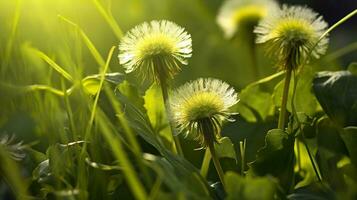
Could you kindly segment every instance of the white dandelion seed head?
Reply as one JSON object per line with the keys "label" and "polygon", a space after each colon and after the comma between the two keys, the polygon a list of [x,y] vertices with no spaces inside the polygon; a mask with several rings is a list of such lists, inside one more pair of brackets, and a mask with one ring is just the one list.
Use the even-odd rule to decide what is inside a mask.
{"label": "white dandelion seed head", "polygon": [[168,79],[173,78],[173,76],[181,70],[180,64],[187,65],[188,63],[187,59],[192,56],[192,43],[191,36],[183,28],[172,22],[164,20],[158,21],[155,20],[150,22],[145,22],[133,28],[124,36],[119,45],[119,62],[124,66],[126,73],[130,73],[136,70],[145,78],[149,78],[153,80],[159,80],[163,78]]}
{"label": "white dandelion seed head", "polygon": [[268,52],[275,55],[278,51],[279,55],[279,59],[283,62],[291,59],[295,68],[299,65],[302,59],[306,57],[307,53],[311,51],[313,57],[318,58],[326,52],[328,45],[328,37],[324,37],[319,42],[319,39],[327,29],[328,25],[318,13],[309,8],[300,6],[291,6],[283,5],[281,9],[276,12],[270,14],[260,22],[254,31],[257,35],[256,43],[268,43]]}
{"label": "white dandelion seed head", "polygon": [[271,12],[278,7],[276,2],[272,0],[226,0],[221,7],[217,16],[217,22],[224,32],[224,33],[227,38],[232,38],[240,29],[244,27],[248,27],[253,28],[260,20],[266,16],[268,12]]}
{"label": "white dandelion seed head", "polygon": [[238,102],[238,96],[234,89],[224,82],[217,79],[207,78],[205,79],[201,78],[185,84],[174,91],[171,98],[170,106],[172,115],[171,117],[179,132],[183,132],[187,135],[191,134],[191,137],[202,140],[202,134],[200,130],[201,122],[207,121],[211,123],[214,129],[219,130],[222,122],[225,120],[233,120],[229,117],[234,113],[230,112],[230,108]]}

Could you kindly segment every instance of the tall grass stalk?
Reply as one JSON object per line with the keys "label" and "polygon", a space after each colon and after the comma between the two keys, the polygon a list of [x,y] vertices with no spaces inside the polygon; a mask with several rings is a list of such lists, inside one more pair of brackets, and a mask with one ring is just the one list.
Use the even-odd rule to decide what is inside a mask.
{"label": "tall grass stalk", "polygon": [[[104,82],[105,78],[105,74],[107,73],[109,66],[109,64],[115,49],[115,46],[113,46],[110,50],[108,55],[106,63],[102,68],[100,74],[100,80],[99,84],[98,91],[96,94],[91,110],[91,113],[87,128],[84,136],[85,140],[86,141],[87,141],[90,135],[95,117],[96,113],[97,106],[100,94],[103,87]],[[82,156],[86,148],[86,143],[85,142],[82,152]]]}
{"label": "tall grass stalk", "polygon": [[12,53],[15,39],[21,14],[21,12],[22,0],[17,0],[16,2],[14,15],[13,20],[11,24],[11,30],[10,35],[7,41],[5,53],[4,58],[1,62],[2,62],[1,70],[1,74],[5,74],[5,73],[8,67],[10,58]]}
{"label": "tall grass stalk", "polygon": [[143,161],[142,154],[142,150],[138,141],[137,140],[136,135],[132,130],[129,125],[129,123],[125,116],[123,110],[122,112],[122,107],[121,103],[117,100],[113,92],[114,91],[111,91],[109,87],[104,86],[104,88],[105,92],[109,99],[116,114],[120,127],[124,128],[123,129],[123,132],[128,140],[133,152],[134,152],[136,160],[138,164],[140,169],[143,173],[143,175],[147,184],[151,184],[152,181]]}
{"label": "tall grass stalk", "polygon": [[71,82],[75,81],[74,80],[72,76],[65,70],[54,61],[48,56],[43,52],[39,50],[35,49],[31,49],[38,55],[38,57],[42,59],[49,64],[49,66],[57,72],[66,79]]}
{"label": "tall grass stalk", "polygon": [[148,196],[138,176],[125,151],[120,140],[116,138],[114,134],[112,134],[113,130],[109,126],[108,122],[109,118],[105,120],[104,113],[99,109],[98,118],[97,116],[96,120],[101,131],[100,131],[103,135],[110,146],[116,159],[118,159],[121,169],[122,167],[123,173],[135,198],[139,200],[144,200],[148,199]]}
{"label": "tall grass stalk", "polygon": [[80,27],[75,23],[69,19],[61,15],[58,15],[59,19],[60,19],[72,26],[78,31],[84,43],[87,47],[90,52],[100,67],[105,65],[105,61],[98,51],[93,43],[87,35],[82,29],[81,27]]}
{"label": "tall grass stalk", "polygon": [[117,38],[117,39],[121,39],[123,36],[123,32],[117,23],[112,15],[104,9],[101,3],[97,0],[92,0],[96,8],[99,12],[104,18],[105,20],[109,25],[113,31]]}
{"label": "tall grass stalk", "polygon": [[77,136],[77,130],[74,122],[73,113],[70,103],[69,98],[69,93],[67,93],[65,83],[63,79],[62,80],[61,82],[62,86],[63,98],[66,110],[67,116],[69,120],[70,124],[70,128],[72,135],[72,140],[75,141],[78,139]]}
{"label": "tall grass stalk", "polygon": [[[112,56],[114,52],[115,47],[113,46],[110,50],[107,59],[106,64],[100,68],[100,80],[99,84],[98,91],[96,94],[93,104],[90,111],[91,112],[87,127],[84,134],[84,141],[88,142],[88,140],[91,134],[93,123],[95,119],[98,101],[104,82],[105,78],[105,75],[109,67],[109,64]],[[78,174],[77,186],[81,189],[86,190],[88,185],[85,164],[86,155],[87,151],[87,143],[84,143],[79,158]],[[82,194],[79,199],[85,199],[86,197]]]}

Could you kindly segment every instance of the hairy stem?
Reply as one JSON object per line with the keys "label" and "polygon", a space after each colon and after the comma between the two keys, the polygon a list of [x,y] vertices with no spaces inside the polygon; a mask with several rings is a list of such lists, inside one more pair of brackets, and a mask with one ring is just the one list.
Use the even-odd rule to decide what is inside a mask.
{"label": "hairy stem", "polygon": [[288,67],[286,72],[284,85],[283,94],[280,110],[278,125],[278,128],[282,130],[284,130],[284,128],[287,116],[286,115],[286,109],[289,92],[291,76],[292,72],[292,69]]}
{"label": "hairy stem", "polygon": [[224,188],[225,190],[226,188],[224,180],[224,173],[219,161],[219,160],[217,156],[214,148],[214,144],[213,142],[209,142],[208,144],[208,148],[211,154],[213,162],[219,177],[222,184]]}

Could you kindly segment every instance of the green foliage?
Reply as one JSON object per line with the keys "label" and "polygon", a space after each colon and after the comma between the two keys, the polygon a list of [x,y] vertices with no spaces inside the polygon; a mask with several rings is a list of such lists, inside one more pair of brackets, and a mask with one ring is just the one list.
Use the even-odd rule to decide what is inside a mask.
{"label": "green foliage", "polygon": [[346,146],[348,151],[348,156],[349,154],[352,163],[357,166],[357,149],[356,145],[355,145],[357,141],[357,127],[346,127],[341,135],[342,138]]}
{"label": "green foliage", "polygon": [[225,176],[225,180],[228,186],[227,189],[227,200],[242,199],[250,200],[257,199],[267,200],[274,199],[277,194],[277,184],[273,178],[269,177],[260,178],[260,177],[256,178],[248,177],[244,178],[232,172],[227,172]]}
{"label": "green foliage", "polygon": [[[297,85],[296,90],[298,94],[294,97],[294,105],[296,110],[304,113],[309,116],[313,116],[318,110],[318,103],[316,99],[311,90],[311,87],[314,74],[312,70],[308,66],[303,69],[295,77],[290,85],[289,95],[288,100],[287,107],[288,111],[292,112],[292,105],[291,101],[293,96],[294,91],[295,81],[298,81]],[[281,98],[283,91],[283,81],[278,83],[274,89],[273,97],[275,106],[280,106],[281,102]]]}
{"label": "green foliage", "polygon": [[[327,115],[339,125],[342,127],[346,126],[357,125],[357,103],[356,105],[357,98],[357,88],[355,87],[357,84],[357,76],[348,71],[340,71],[336,72],[322,72],[318,73],[314,80],[313,87],[316,96]],[[340,94],[342,95],[335,95]]]}
{"label": "green foliage", "polygon": [[[85,89],[89,94],[94,95],[98,92],[99,88],[100,79],[100,75],[93,75],[85,77],[82,81],[82,84]],[[124,75],[120,73],[106,73],[105,76],[105,81],[115,85],[119,85],[120,83],[124,81]]]}
{"label": "green foliage", "polygon": [[215,144],[215,148],[217,153],[217,156],[220,158],[230,158],[235,160],[238,161],[238,160],[235,149],[234,145],[230,139],[229,137],[222,137],[219,141],[219,143]]}
{"label": "green foliage", "polygon": [[292,135],[285,132],[279,129],[273,129],[268,132],[266,136],[265,143],[264,147],[258,151],[256,160],[250,164],[251,168],[252,175],[264,176],[265,175],[272,175],[278,178],[281,185],[287,193],[292,189],[294,181],[294,165],[295,161],[294,152],[294,138]]}

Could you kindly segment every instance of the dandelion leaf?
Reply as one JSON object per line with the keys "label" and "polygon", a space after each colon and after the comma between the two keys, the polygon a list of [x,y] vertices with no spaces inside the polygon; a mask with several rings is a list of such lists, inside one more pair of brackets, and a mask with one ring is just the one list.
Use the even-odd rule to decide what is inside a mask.
{"label": "dandelion leaf", "polygon": [[265,146],[258,151],[256,158],[256,160],[249,164],[250,168],[249,173],[253,175],[260,176],[271,175],[279,179],[280,184],[286,192],[290,191],[292,189],[294,172],[294,164],[295,160],[294,153],[294,138],[290,135],[283,131],[279,129],[273,129],[267,132],[265,140]]}
{"label": "dandelion leaf", "polygon": [[324,71],[326,72],[319,72],[316,76],[313,81],[313,89],[316,96],[320,104],[325,112],[334,122],[338,124],[342,127],[349,126],[357,126],[357,86],[357,76],[353,74],[349,71],[342,71],[330,72]]}

